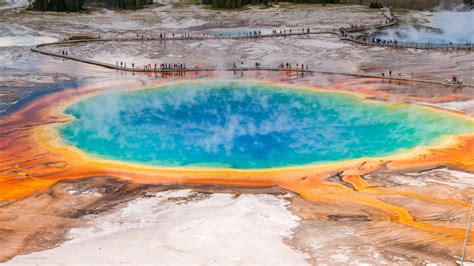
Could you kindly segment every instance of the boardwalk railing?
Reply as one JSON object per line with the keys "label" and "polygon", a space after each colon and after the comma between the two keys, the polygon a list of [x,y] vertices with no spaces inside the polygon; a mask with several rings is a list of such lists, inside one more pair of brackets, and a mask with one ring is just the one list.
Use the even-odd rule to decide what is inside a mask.
{"label": "boardwalk railing", "polygon": [[[110,69],[127,72],[136,72],[150,74],[180,74],[190,72],[200,72],[223,71],[235,72],[260,71],[283,72],[305,75],[303,74],[317,74],[336,75],[349,76],[361,78],[372,78],[393,81],[421,83],[439,85],[446,85],[445,83],[438,81],[417,79],[398,77],[383,77],[376,75],[357,73],[338,72],[319,70],[312,70],[300,68],[290,68],[280,67],[276,68],[254,67],[247,67],[243,68],[239,67],[221,68],[204,67],[194,68],[154,68],[124,67],[78,57],[45,51],[33,47],[32,50],[42,54],[80,62]],[[474,88],[474,85],[465,84],[461,87],[467,87]],[[452,84],[448,86],[457,86]]]}
{"label": "boardwalk railing", "polygon": [[402,48],[425,49],[430,49],[459,50],[474,50],[474,43],[426,43],[406,42],[396,41],[380,40],[375,40],[371,38],[367,38],[363,36],[356,36],[348,34],[344,36],[341,39],[354,42],[365,45],[372,46],[388,47],[397,48]]}
{"label": "boardwalk railing", "polygon": [[377,29],[394,26],[395,25],[399,23],[399,21],[398,17],[392,17],[394,18],[390,20],[384,23],[384,22],[378,24],[368,25],[356,27],[347,28],[343,28],[344,32],[348,33],[352,33],[364,31],[372,29]]}
{"label": "boardwalk railing", "polygon": [[377,24],[340,28],[329,29],[320,31],[309,30],[309,28],[288,29],[283,31],[279,31],[272,33],[260,33],[250,32],[250,34],[238,35],[221,35],[215,34],[211,35],[207,34],[197,35],[190,35],[166,36],[166,34],[161,36],[143,36],[120,38],[90,38],[75,40],[66,40],[58,42],[48,43],[38,45],[31,49],[35,52],[43,52],[40,48],[53,45],[60,45],[93,42],[125,42],[148,41],[172,41],[201,40],[213,40],[244,39],[274,38],[283,37],[298,36],[315,35],[328,34],[341,35],[341,31],[349,33],[363,31],[375,28],[380,28],[389,27],[398,23],[399,21],[397,17],[395,17],[390,22]]}
{"label": "boardwalk railing", "polygon": [[[407,82],[414,82],[441,85],[448,85],[438,81],[414,79],[398,77],[382,77],[374,75],[358,73],[351,73],[311,70],[299,68],[237,68],[214,68],[210,67],[204,68],[156,68],[124,67],[116,65],[64,54],[57,53],[43,49],[45,47],[55,45],[63,45],[94,42],[115,42],[170,41],[203,40],[247,39],[272,38],[318,34],[335,34],[340,36],[344,40],[348,40],[367,45],[379,45],[356,36],[347,33],[362,31],[374,28],[380,28],[392,26],[400,22],[396,16],[388,22],[380,24],[337,29],[322,31],[305,31],[301,28],[297,30],[267,34],[253,34],[249,35],[227,36],[203,35],[199,36],[193,35],[182,36],[152,37],[120,38],[111,38],[105,39],[101,38],[91,39],[69,40],[44,44],[40,44],[32,48],[32,51],[46,55],[98,66],[119,71],[150,73],[176,73],[195,72],[218,71],[231,71],[235,72],[252,71],[281,71],[291,73],[309,74],[313,73],[335,75],[341,75],[365,78],[373,78],[396,81]],[[463,87],[474,87],[474,85],[465,84]]]}
{"label": "boardwalk railing", "polygon": [[398,17],[394,17],[389,23],[383,25],[373,26],[362,28],[352,29],[345,29],[346,34],[341,35],[341,39],[344,40],[349,41],[369,46],[378,46],[383,47],[402,48],[425,49],[427,50],[429,49],[460,50],[469,50],[474,49],[474,43],[466,42],[468,43],[434,43],[428,42],[424,43],[410,42],[405,42],[394,40],[387,40],[375,38],[369,38],[365,36],[361,35],[357,35],[349,34],[374,28],[380,28],[392,26],[399,23]]}
{"label": "boardwalk railing", "polygon": [[[289,29],[278,32],[274,32],[266,34],[254,33],[255,34],[237,35],[192,35],[187,34],[185,35],[171,36],[161,35],[154,37],[146,37],[142,36],[123,38],[109,38],[105,39],[101,38],[91,38],[75,40],[68,40],[50,43],[40,44],[32,48],[31,51],[47,55],[57,57],[112,69],[131,72],[160,73],[180,72],[203,71],[215,71],[219,69],[207,68],[192,68],[182,69],[152,68],[126,67],[73,56],[66,54],[61,54],[43,49],[45,47],[55,45],[64,45],[81,43],[100,42],[132,42],[155,41],[175,41],[198,40],[216,40],[239,39],[277,38],[281,37],[300,36],[319,34],[334,34],[339,35],[345,32],[354,32],[366,30],[372,28],[388,27],[399,22],[396,18],[389,23],[385,23],[372,25],[358,26],[330,30],[318,31],[312,31],[307,28]],[[290,68],[269,68],[265,69],[259,68],[231,68],[219,70],[232,71],[252,71],[256,70],[279,71],[289,71],[303,73],[314,73],[319,72],[305,69]],[[344,75],[354,75],[352,74],[341,74]],[[325,73],[320,71],[319,73]]]}

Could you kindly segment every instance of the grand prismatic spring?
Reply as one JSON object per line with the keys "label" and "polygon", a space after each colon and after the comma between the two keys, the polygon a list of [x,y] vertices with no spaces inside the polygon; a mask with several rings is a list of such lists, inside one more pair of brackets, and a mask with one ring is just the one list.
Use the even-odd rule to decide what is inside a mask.
{"label": "grand prismatic spring", "polygon": [[0,1],[0,248],[0,263],[7,265],[356,265],[471,265],[474,261],[474,226],[470,225],[474,192],[474,89],[472,11],[469,1],[420,2],[388,1],[382,7],[366,1],[333,1],[329,4],[281,2],[169,2],[71,1],[75,5],[62,5],[52,1]]}
{"label": "grand prismatic spring", "polygon": [[71,115],[76,119],[59,130],[68,144],[76,146],[87,152],[104,158],[163,166],[194,166],[243,169],[252,169],[282,167],[388,155],[404,149],[432,145],[447,135],[471,133],[474,124],[472,120],[405,104],[391,104],[365,101],[357,97],[339,93],[315,92],[308,89],[253,83],[208,82],[204,83],[185,82],[136,92],[110,93],[84,100],[67,108],[64,112]]}

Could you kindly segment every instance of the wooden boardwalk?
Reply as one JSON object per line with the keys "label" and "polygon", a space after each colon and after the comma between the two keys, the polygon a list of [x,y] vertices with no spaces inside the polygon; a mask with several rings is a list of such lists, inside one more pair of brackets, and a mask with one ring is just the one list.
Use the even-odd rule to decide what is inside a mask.
{"label": "wooden boardwalk", "polygon": [[[359,44],[367,46],[389,47],[393,48],[408,49],[438,50],[474,50],[474,43],[428,43],[405,42],[394,40],[388,40],[380,39],[376,41],[372,38],[368,38],[362,35],[356,35],[350,34],[358,31],[346,31],[348,34],[341,36],[341,40],[350,41]],[[389,27],[395,25],[399,23],[399,19],[394,16],[394,20],[387,24],[383,25],[375,26],[370,28],[380,28]]]}
{"label": "wooden boardwalk", "polygon": [[[210,67],[206,68],[197,68],[175,69],[164,69],[160,68],[154,69],[150,69],[123,67],[119,67],[115,65],[97,61],[67,55],[59,54],[42,50],[38,50],[40,53],[52,56],[80,62],[88,64],[102,67],[119,71],[133,72],[138,73],[168,73],[173,74],[191,72],[206,72],[217,71],[240,72],[259,71],[282,72],[308,74],[316,74],[339,75],[363,78],[374,78],[384,80],[407,82],[411,82],[440,85],[446,85],[445,83],[437,81],[397,77],[395,76],[391,77],[389,76],[383,77],[376,75],[364,74],[356,73],[338,72],[319,70],[311,70],[291,68],[270,68],[262,67],[258,68],[254,67],[250,68],[235,68],[231,67],[227,68],[214,68]],[[464,84],[463,87],[469,87],[474,88],[474,85]]]}
{"label": "wooden boardwalk", "polygon": [[[250,39],[248,40],[267,38],[278,38],[296,36],[307,36],[321,34],[334,34],[339,36],[344,40],[348,40],[366,45],[372,45],[372,43],[364,42],[358,40],[348,33],[367,30],[374,28],[380,28],[389,27],[398,24],[399,20],[396,18],[389,23],[359,27],[343,28],[344,36],[341,35],[341,29],[328,30],[324,31],[313,31],[301,28],[298,30],[287,31],[283,33],[259,34],[234,36],[230,35],[226,36],[212,36],[207,35],[195,36],[139,37],[135,38],[112,38],[104,39],[100,38],[92,39],[70,40],[37,45],[30,49],[34,52],[40,53],[45,55],[62,58],[88,64],[121,71],[144,73],[171,73],[169,74],[192,72],[229,71],[235,72],[252,71],[275,71],[306,74],[322,74],[350,76],[364,78],[373,78],[385,80],[431,84],[440,85],[446,85],[445,83],[438,81],[417,79],[388,76],[383,77],[378,75],[355,73],[336,72],[319,70],[312,70],[292,68],[270,68],[266,67],[250,68],[214,68],[210,67],[204,68],[186,68],[182,69],[154,68],[125,67],[64,54],[61,54],[45,50],[44,47],[55,45],[66,45],[82,43],[101,42],[121,42],[168,41],[193,41],[216,40],[233,40]],[[474,87],[474,85],[466,84],[461,87]]]}
{"label": "wooden boardwalk", "polygon": [[341,37],[342,40],[349,41],[367,46],[387,47],[405,49],[412,49],[435,50],[468,50],[466,51],[474,50],[474,44],[472,43],[437,43],[422,43],[408,42],[392,41],[382,40],[379,42],[375,42],[370,39],[365,38],[361,36],[356,36],[348,34],[348,35]]}

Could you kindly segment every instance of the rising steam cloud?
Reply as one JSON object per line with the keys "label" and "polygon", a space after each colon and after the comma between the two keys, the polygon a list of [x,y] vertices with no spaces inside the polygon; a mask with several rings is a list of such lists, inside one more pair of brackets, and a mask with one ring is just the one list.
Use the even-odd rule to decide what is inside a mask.
{"label": "rising steam cloud", "polygon": [[458,7],[454,10],[441,10],[433,14],[433,18],[427,23],[420,26],[402,26],[401,28],[393,29],[388,29],[381,32],[375,33],[375,37],[387,40],[396,40],[409,42],[426,43],[459,43],[474,42],[474,10],[466,10],[468,9]]}
{"label": "rising steam cloud", "polygon": [[68,142],[92,153],[110,158],[164,165],[208,165],[241,168],[259,168],[329,161],[390,153],[398,149],[430,144],[433,139],[447,133],[463,132],[470,126],[457,119],[430,115],[428,111],[410,106],[396,106],[390,107],[385,104],[363,103],[352,96],[323,93],[319,94],[262,84],[217,81],[202,83],[180,83],[156,90],[148,90],[130,93],[112,93],[88,99],[70,107],[67,111],[78,119],[63,128],[63,134]]}

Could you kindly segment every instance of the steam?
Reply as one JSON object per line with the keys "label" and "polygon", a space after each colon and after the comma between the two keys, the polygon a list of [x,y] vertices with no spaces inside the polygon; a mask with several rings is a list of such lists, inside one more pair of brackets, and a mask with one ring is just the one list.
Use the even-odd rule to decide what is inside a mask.
{"label": "steam", "polygon": [[375,37],[387,40],[394,40],[410,42],[425,43],[459,43],[474,42],[474,10],[468,11],[459,7],[454,10],[442,10],[433,14],[433,17],[430,22],[419,27],[411,26],[406,26],[396,29],[388,29],[374,35]]}
{"label": "steam", "polygon": [[95,154],[118,159],[169,165],[217,164],[240,168],[254,168],[337,160],[392,152],[398,148],[430,143],[434,138],[444,134],[465,130],[468,125],[463,128],[460,120],[430,115],[428,111],[412,107],[388,107],[384,104],[364,104],[354,97],[335,94],[309,94],[303,91],[290,91],[286,88],[248,83],[220,81],[203,83],[181,83],[161,89],[126,93],[111,93],[86,100],[70,107],[67,112],[77,117],[77,121],[63,128],[65,138],[73,144]]}

